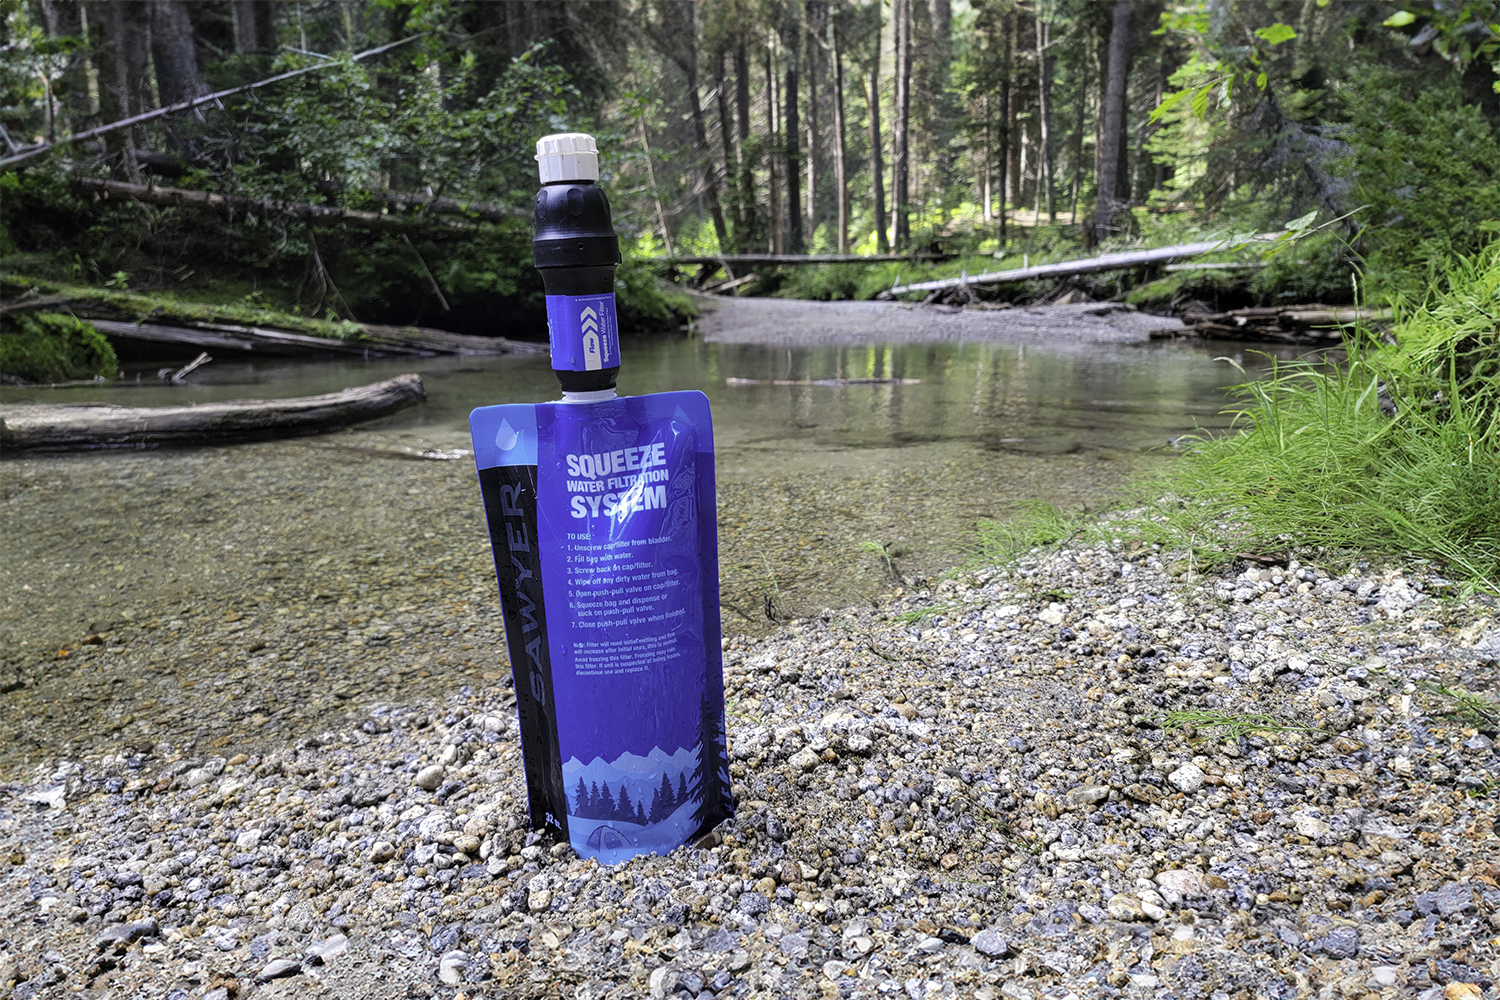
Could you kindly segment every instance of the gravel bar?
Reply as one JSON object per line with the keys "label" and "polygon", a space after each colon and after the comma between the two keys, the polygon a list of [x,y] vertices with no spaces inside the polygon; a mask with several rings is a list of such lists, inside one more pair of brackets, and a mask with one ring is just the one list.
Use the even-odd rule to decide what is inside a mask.
{"label": "gravel bar", "polygon": [[[770,635],[725,639],[732,773],[739,816],[693,846],[607,868],[527,834],[514,699],[504,682],[372,711],[346,727],[255,753],[182,752],[166,741],[53,759],[0,790],[0,993],[14,997],[501,997],[1137,998],[1352,997],[1494,1000],[1500,915],[1496,724],[1481,701],[1465,712],[1438,687],[1495,699],[1500,631],[1487,604],[1466,600],[1424,566],[1329,573],[1317,566],[1236,567],[1206,578],[1151,546],[1119,544],[1028,555],[1012,565],[798,620]],[[1230,736],[1209,726],[1163,728],[1172,711],[1215,712],[1262,727]]]}
{"label": "gravel bar", "polygon": [[1050,344],[1147,343],[1154,331],[1184,329],[1178,319],[1142,313],[1126,303],[1097,302],[1001,308],[985,304],[967,307],[872,301],[809,302],[801,300],[748,297],[727,299],[710,296],[694,296],[704,312],[696,324],[697,333],[709,342],[769,344],[784,346],[866,345],[872,343],[922,343],[950,341],[1044,342]]}

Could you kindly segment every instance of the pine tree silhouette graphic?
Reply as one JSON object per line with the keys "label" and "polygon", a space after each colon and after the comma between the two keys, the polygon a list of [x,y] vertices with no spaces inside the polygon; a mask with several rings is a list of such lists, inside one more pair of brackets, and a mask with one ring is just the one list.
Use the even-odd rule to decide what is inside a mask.
{"label": "pine tree silhouette graphic", "polygon": [[733,814],[729,792],[728,764],[723,720],[722,697],[715,698],[712,690],[706,684],[700,704],[698,761],[687,797],[698,799],[691,819],[698,830],[707,831]]}

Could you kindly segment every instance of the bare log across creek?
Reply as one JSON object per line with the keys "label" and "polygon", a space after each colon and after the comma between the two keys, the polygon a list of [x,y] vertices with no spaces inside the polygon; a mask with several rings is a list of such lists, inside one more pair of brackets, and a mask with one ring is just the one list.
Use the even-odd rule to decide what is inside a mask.
{"label": "bare log across creek", "polygon": [[226,443],[326,432],[395,412],[427,398],[420,379],[416,374],[403,374],[388,380],[321,395],[272,400],[250,399],[164,407],[135,407],[94,403],[15,405],[0,406],[0,452],[31,450],[76,450]]}

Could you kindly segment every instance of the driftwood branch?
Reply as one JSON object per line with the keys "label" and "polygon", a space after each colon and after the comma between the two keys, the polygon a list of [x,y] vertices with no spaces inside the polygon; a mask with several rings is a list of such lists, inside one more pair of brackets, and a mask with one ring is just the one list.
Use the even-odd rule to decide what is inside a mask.
{"label": "driftwood branch", "polygon": [[[54,142],[42,143],[21,149],[12,155],[0,159],[0,169],[15,166],[63,146],[72,144],[121,129],[130,127],[171,114],[190,110],[208,104],[217,104],[223,98],[265,87],[275,83],[327,68],[335,63],[326,62],[290,71],[247,84],[212,93],[63,137]],[[352,61],[357,62],[391,50],[423,37],[422,33],[353,55]]]}
{"label": "driftwood branch", "polygon": [[18,405],[0,406],[0,449],[6,452],[30,450],[62,450],[204,444],[293,436],[332,430],[391,413],[419,402],[427,396],[418,375],[406,374],[381,382],[323,395],[275,400],[248,399],[166,407],[131,407],[97,403]]}
{"label": "driftwood branch", "polygon": [[[1123,269],[1232,249],[1241,243],[1223,240],[1192,243],[1153,249],[1101,255],[1093,258],[1039,265],[998,272],[994,272],[895,286],[879,295],[886,298],[910,292],[951,289],[970,286],[1006,283]],[[1275,240],[1280,234],[1262,234],[1241,242]]]}
{"label": "driftwood branch", "polygon": [[131,199],[159,205],[187,205],[223,212],[257,213],[264,216],[290,218],[314,224],[340,224],[371,230],[402,231],[418,226],[430,229],[435,227],[461,231],[473,230],[472,224],[343,208],[282,201],[269,198],[260,199],[179,188],[161,187],[89,177],[75,177],[71,182],[78,187],[108,197]]}

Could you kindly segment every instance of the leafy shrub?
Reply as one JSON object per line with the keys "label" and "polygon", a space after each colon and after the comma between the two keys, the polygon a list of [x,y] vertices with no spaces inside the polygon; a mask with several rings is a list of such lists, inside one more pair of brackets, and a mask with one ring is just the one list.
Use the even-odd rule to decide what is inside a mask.
{"label": "leafy shrub", "polygon": [[99,377],[114,379],[117,373],[117,356],[108,341],[91,325],[67,314],[55,313],[22,313],[0,326],[0,375],[8,379],[39,383]]}
{"label": "leafy shrub", "polygon": [[1407,295],[1420,294],[1433,270],[1455,255],[1471,255],[1481,247],[1485,235],[1478,223],[1500,217],[1500,147],[1492,127],[1478,104],[1466,103],[1456,80],[1422,81],[1422,89],[1412,92],[1413,79],[1373,73],[1351,100],[1354,175],[1358,202],[1372,205],[1360,217],[1367,223],[1367,274],[1372,286]]}

